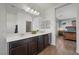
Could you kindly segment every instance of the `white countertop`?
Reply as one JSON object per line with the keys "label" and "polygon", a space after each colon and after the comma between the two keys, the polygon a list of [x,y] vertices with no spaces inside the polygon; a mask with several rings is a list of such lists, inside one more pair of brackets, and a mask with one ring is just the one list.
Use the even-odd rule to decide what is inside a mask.
{"label": "white countertop", "polygon": [[16,40],[21,40],[25,38],[29,38],[37,36],[47,34],[52,32],[48,32],[40,33],[39,32],[35,34],[31,34],[31,32],[27,33],[21,34],[9,34],[7,37],[7,42],[18,41]]}

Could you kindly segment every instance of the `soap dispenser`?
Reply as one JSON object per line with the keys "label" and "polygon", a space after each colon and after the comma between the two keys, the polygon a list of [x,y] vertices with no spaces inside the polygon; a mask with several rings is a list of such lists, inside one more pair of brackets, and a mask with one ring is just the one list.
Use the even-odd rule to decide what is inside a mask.
{"label": "soap dispenser", "polygon": [[15,33],[18,33],[18,25],[15,25]]}

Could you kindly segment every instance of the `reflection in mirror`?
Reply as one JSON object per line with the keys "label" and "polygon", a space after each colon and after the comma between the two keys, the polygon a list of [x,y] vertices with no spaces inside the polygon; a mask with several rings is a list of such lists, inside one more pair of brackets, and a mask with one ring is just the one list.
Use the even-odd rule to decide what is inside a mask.
{"label": "reflection in mirror", "polygon": [[30,21],[26,21],[26,32],[31,32],[31,22]]}

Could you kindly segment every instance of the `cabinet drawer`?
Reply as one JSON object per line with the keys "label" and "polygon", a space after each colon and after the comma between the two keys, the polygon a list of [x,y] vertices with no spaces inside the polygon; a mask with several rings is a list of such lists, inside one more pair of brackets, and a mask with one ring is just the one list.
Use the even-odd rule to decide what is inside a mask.
{"label": "cabinet drawer", "polygon": [[21,40],[10,42],[9,43],[9,48],[12,49],[10,48],[15,48],[19,46],[26,45],[29,40],[27,39],[23,39]]}
{"label": "cabinet drawer", "polygon": [[12,55],[27,55],[28,53],[27,48],[26,47],[28,46],[18,46],[20,47],[13,48],[9,50],[9,54]]}

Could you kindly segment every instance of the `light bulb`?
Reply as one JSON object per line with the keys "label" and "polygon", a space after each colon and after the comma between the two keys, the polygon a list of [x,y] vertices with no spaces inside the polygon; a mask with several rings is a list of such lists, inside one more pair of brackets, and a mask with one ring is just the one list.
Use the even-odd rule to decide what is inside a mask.
{"label": "light bulb", "polygon": [[37,14],[39,15],[41,13],[38,12]]}
{"label": "light bulb", "polygon": [[34,10],[32,8],[30,12],[33,14],[34,14]]}
{"label": "light bulb", "polygon": [[26,11],[28,11],[32,8],[28,7],[27,6]]}
{"label": "light bulb", "polygon": [[36,12],[38,11],[34,11],[34,14],[38,13]]}
{"label": "light bulb", "polygon": [[39,15],[41,13],[37,12],[36,15]]}

